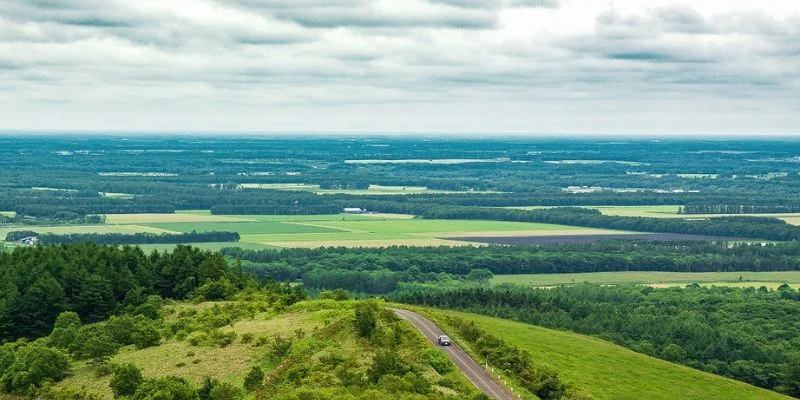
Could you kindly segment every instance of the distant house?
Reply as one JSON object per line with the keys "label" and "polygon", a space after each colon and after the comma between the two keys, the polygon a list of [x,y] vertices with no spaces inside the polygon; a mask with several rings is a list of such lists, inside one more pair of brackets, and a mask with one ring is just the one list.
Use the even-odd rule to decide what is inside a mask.
{"label": "distant house", "polygon": [[343,211],[343,213],[350,214],[362,214],[366,212],[366,210],[359,208],[344,208]]}
{"label": "distant house", "polygon": [[32,236],[30,237],[26,237],[21,239],[16,242],[18,245],[27,246],[34,246],[38,245],[39,241],[38,237]]}

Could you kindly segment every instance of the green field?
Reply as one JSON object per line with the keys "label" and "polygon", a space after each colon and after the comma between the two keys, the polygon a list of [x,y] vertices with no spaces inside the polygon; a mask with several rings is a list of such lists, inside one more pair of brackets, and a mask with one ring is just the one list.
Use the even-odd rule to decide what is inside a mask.
{"label": "green field", "polygon": [[585,273],[549,274],[498,275],[493,278],[492,284],[513,283],[541,287],[587,283],[606,285],[629,284],[637,284],[650,285],[659,287],[682,286],[694,283],[705,285],[744,287],[756,287],[765,286],[769,288],[776,288],[785,282],[795,288],[800,287],[800,271],[774,272],[700,272],[696,273],[686,272],[607,272]]}
{"label": "green field", "polygon": [[442,313],[474,321],[483,329],[530,353],[536,361],[554,368],[565,380],[575,384],[598,400],[636,400],[640,399],[657,400],[696,400],[719,399],[733,400],[756,399],[789,399],[789,397],[740,382],[664,361],[634,352],[608,342],[591,337],[547,329],[512,321],[458,312],[446,311]]}
{"label": "green field", "polygon": [[[476,245],[459,239],[460,237],[479,236],[536,236],[617,234],[626,232],[549,224],[497,221],[465,220],[436,220],[418,219],[408,215],[392,214],[365,214],[357,215],[345,214],[323,215],[212,215],[205,211],[195,210],[172,214],[132,214],[106,215],[106,225],[41,227],[35,226],[17,226],[0,229],[2,237],[10,230],[32,230],[37,232],[68,233],[135,233],[139,232],[170,233],[198,231],[234,231],[240,233],[241,241],[237,244],[204,244],[199,247],[214,249],[231,245],[249,248],[342,246],[347,247],[385,247],[395,245],[422,246],[457,245]],[[151,245],[143,247],[154,249],[166,249],[174,246]]]}

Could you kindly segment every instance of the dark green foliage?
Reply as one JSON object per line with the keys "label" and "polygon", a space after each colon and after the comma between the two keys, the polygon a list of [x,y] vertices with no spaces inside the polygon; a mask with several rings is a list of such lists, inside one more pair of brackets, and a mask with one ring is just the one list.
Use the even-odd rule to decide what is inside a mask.
{"label": "dark green foliage", "polygon": [[140,369],[134,365],[130,364],[125,364],[116,367],[112,378],[109,385],[116,397],[129,396],[133,395],[137,390],[144,380]]}
{"label": "dark green foliage", "polygon": [[377,325],[377,315],[378,305],[371,301],[357,303],[355,307],[355,324],[358,335],[366,338],[371,336]]}
{"label": "dark green foliage", "polygon": [[428,349],[426,352],[428,364],[433,368],[440,374],[444,374],[454,369],[454,365],[447,355],[440,351],[436,349]]}
{"label": "dark green foliage", "polygon": [[245,378],[244,382],[244,386],[245,390],[249,392],[253,392],[257,390],[262,387],[264,381],[265,375],[262,369],[257,366],[253,366],[250,371]]}
{"label": "dark green foliage", "polygon": [[379,350],[373,358],[372,362],[367,372],[367,376],[371,382],[376,383],[384,376],[389,375],[402,376],[410,369],[401,359],[395,351],[391,350]]}
{"label": "dark green foliage", "polygon": [[291,349],[292,345],[292,340],[283,337],[278,335],[275,335],[269,345],[270,355],[274,358],[280,360],[288,354]]}
{"label": "dark green foliage", "polygon": [[134,400],[199,400],[197,390],[183,378],[173,377],[168,377],[150,380],[147,380],[140,384],[133,396],[131,398]]}
{"label": "dark green foliage", "polygon": [[[79,244],[66,246],[43,246],[16,249],[10,253],[0,253],[0,317],[0,342],[23,337],[34,338],[49,334],[58,315],[65,311],[75,311],[83,322],[90,323],[105,319],[118,310],[134,314],[142,313],[157,319],[160,300],[148,296],[155,295],[167,298],[183,299],[193,294],[202,283],[225,280],[223,294],[228,295],[232,287],[237,290],[244,285],[245,279],[229,267],[221,255],[181,245],[173,251],[147,255],[138,248]],[[144,347],[157,343],[152,328],[129,329],[148,325],[143,319],[125,325],[123,335],[137,335],[136,340],[121,340],[116,333],[114,338],[123,344],[134,344]],[[287,301],[303,297],[303,291],[302,287],[288,289]]]}
{"label": "dark green foliage", "polygon": [[60,350],[48,347],[38,341],[33,343],[19,345],[7,344],[0,347],[0,385],[3,391],[11,393],[24,394],[31,388],[37,388],[48,382],[57,382],[68,376],[70,369],[70,360],[68,355]]}
{"label": "dark green foliage", "polygon": [[214,386],[210,392],[210,400],[237,400],[243,398],[244,396],[243,390],[231,384],[226,382],[222,382]]}

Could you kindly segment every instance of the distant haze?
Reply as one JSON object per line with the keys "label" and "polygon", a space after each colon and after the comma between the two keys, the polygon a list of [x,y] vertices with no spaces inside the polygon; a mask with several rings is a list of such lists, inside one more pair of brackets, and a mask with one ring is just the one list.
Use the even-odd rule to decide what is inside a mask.
{"label": "distant haze", "polygon": [[241,132],[279,134],[283,132],[372,133],[592,134],[715,135],[723,134],[800,135],[800,2],[783,0],[676,1],[672,0],[308,0],[5,0],[0,1],[0,132],[27,131]]}

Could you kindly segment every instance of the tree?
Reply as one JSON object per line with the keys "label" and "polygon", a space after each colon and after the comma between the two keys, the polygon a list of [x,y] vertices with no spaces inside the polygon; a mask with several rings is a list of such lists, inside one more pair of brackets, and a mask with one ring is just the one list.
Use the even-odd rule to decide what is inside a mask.
{"label": "tree", "polygon": [[244,388],[249,392],[253,392],[257,390],[262,386],[265,375],[261,368],[257,366],[253,366],[248,374],[245,378],[244,383]]}
{"label": "tree", "polygon": [[17,325],[25,328],[25,330],[38,337],[43,336],[50,332],[51,327],[59,313],[67,308],[67,299],[62,286],[50,273],[43,273],[22,296],[19,303],[19,308],[17,312]]}
{"label": "tree", "polygon": [[77,313],[69,311],[67,312],[62,312],[57,318],[49,338],[49,345],[62,349],[69,349],[78,336],[79,329],[81,326],[81,320]]}
{"label": "tree", "polygon": [[408,369],[395,351],[389,350],[380,350],[373,358],[372,363],[367,372],[367,374],[371,382],[376,383],[385,375],[392,375],[403,376]]}
{"label": "tree", "polygon": [[124,364],[115,368],[114,374],[109,384],[115,396],[115,397],[130,396],[134,394],[143,381],[141,370],[136,366],[132,364]]}
{"label": "tree", "polygon": [[791,396],[796,397],[800,397],[800,353],[790,355],[788,362],[784,364],[781,372],[778,390]]}
{"label": "tree", "polygon": [[364,337],[370,337],[377,324],[377,305],[372,301],[364,301],[356,304],[355,307],[355,323],[359,336]]}

